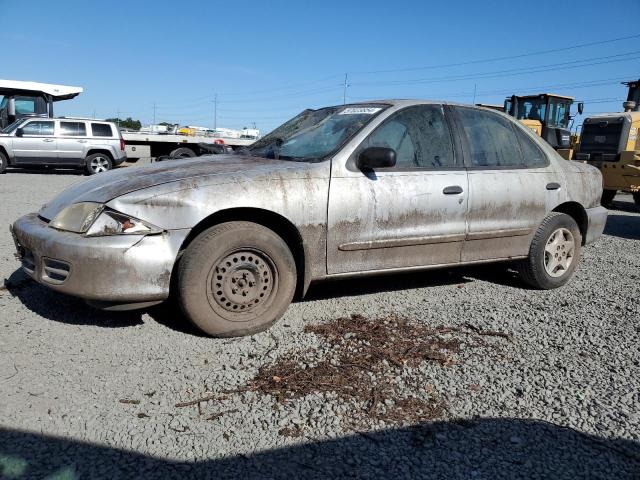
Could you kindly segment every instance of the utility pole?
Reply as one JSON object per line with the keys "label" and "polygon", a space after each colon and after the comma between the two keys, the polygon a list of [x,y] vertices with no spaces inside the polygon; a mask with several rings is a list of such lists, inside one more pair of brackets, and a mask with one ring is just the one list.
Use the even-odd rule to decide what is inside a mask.
{"label": "utility pole", "polygon": [[476,105],[475,104],[476,100],[477,86],[477,85],[478,84],[474,83],[474,87],[473,100],[472,104]]}
{"label": "utility pole", "polygon": [[217,94],[214,94],[214,98],[213,102],[214,106],[214,131],[218,130],[217,129],[217,102],[218,104],[217,98]]}
{"label": "utility pole", "polygon": [[348,80],[348,75],[346,72],[345,75],[343,87],[343,105],[346,104],[346,96],[348,85],[349,87]]}
{"label": "utility pole", "polygon": [[119,126],[120,119],[119,114],[120,116],[120,111],[118,107],[116,115],[116,120],[118,128],[119,128],[120,124]]}
{"label": "utility pole", "polygon": [[155,126],[156,122],[156,103],[154,100],[153,107],[153,123]]}

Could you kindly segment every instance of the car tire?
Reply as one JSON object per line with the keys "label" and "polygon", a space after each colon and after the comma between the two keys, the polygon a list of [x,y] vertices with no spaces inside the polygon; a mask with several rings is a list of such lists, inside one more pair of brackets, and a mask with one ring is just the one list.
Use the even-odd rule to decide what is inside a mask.
{"label": "car tire", "polygon": [[0,174],[1,174],[5,173],[8,166],[8,160],[5,154],[1,151],[0,152]]}
{"label": "car tire", "polygon": [[85,162],[85,171],[88,175],[92,175],[100,173],[111,170],[113,167],[113,162],[110,156],[104,153],[96,153],[86,157]]}
{"label": "car tire", "polygon": [[634,201],[637,206],[640,206],[640,192],[636,192],[632,194],[633,198]]}
{"label": "car tire", "polygon": [[602,194],[601,201],[601,205],[607,208],[611,206],[614,199],[617,193],[617,190],[611,190],[605,189]]}
{"label": "car tire", "polygon": [[184,158],[188,158],[195,157],[197,156],[195,152],[191,149],[182,147],[183,148],[178,148],[174,150],[170,153],[169,157],[173,159]]}
{"label": "car tire", "polygon": [[557,288],[567,283],[573,275],[580,261],[582,238],[579,227],[573,218],[565,214],[553,212],[546,217],[536,232],[531,243],[528,257],[519,263],[518,268],[522,280],[534,288],[543,289],[550,289]]}
{"label": "car tire", "polygon": [[187,247],[178,265],[177,288],[178,299],[184,313],[195,326],[211,336],[224,337],[242,336],[265,330],[281,317],[293,299],[297,281],[296,264],[290,249],[282,238],[270,229],[254,223],[242,221],[234,221],[216,225],[199,234]]}

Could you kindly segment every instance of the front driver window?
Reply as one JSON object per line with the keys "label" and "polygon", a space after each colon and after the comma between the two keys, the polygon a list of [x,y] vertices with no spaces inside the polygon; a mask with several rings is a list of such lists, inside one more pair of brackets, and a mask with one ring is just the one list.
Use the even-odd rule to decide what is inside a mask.
{"label": "front driver window", "polygon": [[51,121],[33,121],[26,124],[22,129],[23,135],[32,135],[39,136],[54,135],[54,123]]}
{"label": "front driver window", "polygon": [[397,159],[396,168],[402,169],[409,168],[444,168],[456,166],[451,136],[444,114],[443,107],[439,105],[418,105],[401,110],[389,118],[368,137],[363,144],[363,148],[372,147],[385,147],[395,150]]}

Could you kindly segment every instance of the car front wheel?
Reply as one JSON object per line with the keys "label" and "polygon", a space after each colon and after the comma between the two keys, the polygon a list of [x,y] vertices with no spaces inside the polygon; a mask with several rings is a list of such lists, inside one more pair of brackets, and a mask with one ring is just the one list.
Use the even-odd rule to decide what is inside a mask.
{"label": "car front wheel", "polygon": [[545,218],[535,234],[531,244],[528,257],[520,262],[519,271],[523,280],[533,287],[541,289],[551,289],[559,287],[567,283],[573,275],[579,263],[581,252],[582,237],[578,226],[573,218],[565,214],[553,212]]}
{"label": "car front wheel", "polygon": [[289,248],[282,238],[270,229],[252,222],[236,221],[223,223],[212,227],[199,234],[185,250],[178,267],[177,288],[178,298],[184,312],[194,325],[209,335],[225,337],[246,335],[265,330],[281,317],[291,302],[296,288],[296,264]]}

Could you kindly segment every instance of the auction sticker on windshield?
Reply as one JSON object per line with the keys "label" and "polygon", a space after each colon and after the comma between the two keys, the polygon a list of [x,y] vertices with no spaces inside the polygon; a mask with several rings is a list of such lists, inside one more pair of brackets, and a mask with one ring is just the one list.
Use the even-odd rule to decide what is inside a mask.
{"label": "auction sticker on windshield", "polygon": [[339,113],[340,115],[357,114],[362,114],[371,115],[383,109],[379,107],[348,107]]}

